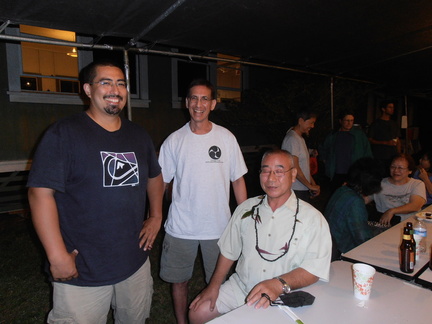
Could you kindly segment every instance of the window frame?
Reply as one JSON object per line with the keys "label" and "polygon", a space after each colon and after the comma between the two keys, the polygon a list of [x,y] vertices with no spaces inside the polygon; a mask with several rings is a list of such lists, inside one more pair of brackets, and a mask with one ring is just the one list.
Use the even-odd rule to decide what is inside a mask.
{"label": "window frame", "polygon": [[[83,105],[84,103],[81,94],[71,93],[55,93],[22,91],[20,81],[22,73],[22,55],[20,42],[6,42],[6,51],[8,78],[8,93],[10,102],[33,103],[42,103],[66,105]],[[148,87],[148,56],[144,54],[140,54],[131,52],[129,55],[137,55],[137,68],[136,78],[138,94],[131,94],[131,106],[135,108],[148,108],[150,103]],[[91,50],[81,50],[77,47],[78,53],[78,68],[80,71],[83,67],[92,62],[93,58],[93,54]],[[6,35],[17,36],[27,36],[27,34],[21,34],[19,27],[7,27],[5,31]],[[89,44],[93,41],[92,37],[76,35],[77,43]],[[31,38],[40,39],[45,39],[47,38],[31,35]]]}
{"label": "window frame", "polygon": [[[237,92],[239,93],[240,101],[238,102],[241,102],[241,98],[243,90],[244,88],[245,90],[245,80],[246,78],[244,77],[246,69],[245,65],[244,65],[240,63],[240,68],[226,67],[226,69],[236,71],[240,71],[241,74],[240,79],[240,88],[237,88],[226,86],[221,85],[216,82],[216,91],[218,94],[220,89],[222,91],[224,90],[228,91]],[[215,72],[216,76],[216,80],[218,79],[218,70],[224,67],[219,63],[224,63],[223,59],[240,59],[240,57],[233,56],[229,55],[225,55],[222,53],[217,53],[219,54],[215,57],[221,59],[216,61],[216,68]],[[225,103],[221,101],[218,100],[218,104],[225,105]]]}

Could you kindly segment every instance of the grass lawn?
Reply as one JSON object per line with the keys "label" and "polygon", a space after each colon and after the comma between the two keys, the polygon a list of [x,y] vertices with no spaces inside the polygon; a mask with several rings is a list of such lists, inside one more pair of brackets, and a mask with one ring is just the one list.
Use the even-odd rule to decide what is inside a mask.
{"label": "grass lawn", "polygon": [[[39,324],[45,323],[46,316],[51,308],[51,287],[43,270],[44,262],[44,253],[34,231],[29,217],[24,217],[17,215],[0,214],[0,318],[0,324],[14,324],[18,323]],[[170,291],[170,285],[161,280],[158,275],[159,267],[160,248],[162,244],[162,234],[160,233],[150,258],[152,263],[152,273],[154,280],[154,292],[150,318],[146,323],[175,323]],[[205,285],[204,276],[201,263],[197,261],[193,277],[190,284],[190,298],[192,299]],[[110,314],[107,323],[113,323]]]}

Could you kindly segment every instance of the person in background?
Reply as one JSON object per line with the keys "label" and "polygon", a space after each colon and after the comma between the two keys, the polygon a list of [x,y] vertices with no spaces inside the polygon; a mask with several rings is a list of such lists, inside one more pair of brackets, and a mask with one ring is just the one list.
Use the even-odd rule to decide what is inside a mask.
{"label": "person in background", "polygon": [[426,190],[426,198],[427,198],[425,207],[432,204],[432,179],[431,166],[430,157],[432,157],[432,152],[428,150],[423,153],[419,161],[419,164],[416,171],[414,173],[413,178],[421,180],[425,184]]}
{"label": "person in background", "polygon": [[366,208],[365,201],[365,197],[378,193],[381,189],[381,171],[373,158],[360,158],[350,166],[348,174],[346,184],[338,188],[331,197],[326,207],[324,215],[329,223],[330,230],[338,251],[344,253],[372,238],[373,234],[368,225],[368,212]]}
{"label": "person in background", "polygon": [[396,155],[391,161],[390,170],[390,177],[384,178],[381,182],[382,191],[370,196],[366,200],[366,204],[374,199],[376,206],[376,210],[381,214],[379,222],[385,225],[394,225],[411,216],[411,213],[419,211],[426,201],[426,190],[423,182],[409,177],[415,169],[415,163],[412,157],[409,155],[401,153]]}
{"label": "person in background", "polygon": [[311,176],[318,174],[319,169],[318,160],[318,150],[316,149],[309,149],[310,163],[310,172]]}
{"label": "person in background", "polygon": [[394,155],[401,152],[401,144],[399,138],[399,128],[394,120],[391,119],[394,113],[394,103],[391,101],[383,101],[380,106],[381,110],[381,116],[372,123],[369,128],[368,138],[371,144],[371,147],[374,158],[380,162],[386,175],[388,172],[391,160]]}
{"label": "person in background", "polygon": [[[297,198],[291,188],[298,173],[291,154],[282,149],[265,152],[261,162],[260,183],[265,195],[248,199],[236,209],[227,227],[219,241],[220,253],[216,269],[209,284],[194,300],[190,306],[189,316],[191,324],[204,323],[244,304],[258,308],[266,308],[281,295],[312,284],[319,280],[328,281],[331,253],[331,238],[328,225],[321,213],[309,204]],[[237,260],[236,272],[224,283],[226,276]]]}
{"label": "person in background", "polygon": [[209,113],[215,109],[216,103],[214,86],[206,80],[195,80],[189,85],[186,103],[190,116],[190,121],[181,128],[170,135],[164,142],[160,150],[159,161],[162,168],[163,179],[167,185],[173,180],[172,200],[165,225],[166,233],[163,244],[160,275],[163,280],[172,283],[172,295],[177,323],[187,323],[188,292],[188,282],[192,276],[198,248],[200,248],[204,263],[207,283],[209,281],[216,265],[219,250],[217,243],[230,218],[231,213],[229,204],[230,190],[230,182],[238,205],[248,198],[243,176],[247,170],[240,148],[233,134],[226,129],[209,121]]}
{"label": "person in background", "polygon": [[353,128],[354,122],[354,114],[349,110],[342,110],[339,114],[339,119],[340,127],[337,131],[327,136],[320,152],[320,158],[324,161],[326,174],[331,180],[330,184],[332,193],[346,181],[349,168],[354,162],[360,158],[367,157],[372,157],[372,154],[369,142],[367,137],[363,131],[355,128]]}
{"label": "person in background", "polygon": [[293,189],[296,194],[296,196],[305,201],[310,202],[312,197],[317,197],[320,193],[320,186],[316,184],[314,179],[310,173],[310,154],[303,136],[307,136],[312,128],[314,128],[317,117],[315,113],[306,109],[302,109],[297,114],[297,124],[288,130],[282,144],[281,148],[290,152],[293,156],[295,166],[297,170],[297,176],[293,185]]}
{"label": "person in background", "polygon": [[[110,62],[93,62],[81,71],[81,80],[84,92],[90,98],[90,106],[86,111],[59,121],[48,129],[36,151],[28,181],[28,195],[34,226],[48,258],[50,278],[53,282],[53,308],[48,316],[48,323],[106,323],[109,307],[113,306],[115,323],[144,323],[149,316],[153,290],[153,280],[151,276],[149,254],[162,222],[162,201],[164,189],[161,173],[152,141],[147,132],[139,126],[120,116],[127,99],[127,88],[124,74],[121,68]],[[150,202],[149,215],[146,220],[146,194]]]}

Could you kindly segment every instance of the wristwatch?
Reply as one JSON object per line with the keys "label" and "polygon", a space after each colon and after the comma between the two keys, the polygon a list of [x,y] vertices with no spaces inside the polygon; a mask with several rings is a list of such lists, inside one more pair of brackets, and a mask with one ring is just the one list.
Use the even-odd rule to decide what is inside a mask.
{"label": "wristwatch", "polygon": [[283,293],[285,294],[289,294],[291,292],[291,288],[285,280],[280,277],[276,277],[273,279],[276,279],[280,281],[282,283],[283,287]]}

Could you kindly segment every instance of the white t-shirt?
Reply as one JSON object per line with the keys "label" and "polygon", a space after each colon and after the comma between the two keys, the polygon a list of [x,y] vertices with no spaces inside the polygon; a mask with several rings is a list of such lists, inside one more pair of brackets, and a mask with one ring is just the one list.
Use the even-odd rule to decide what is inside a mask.
{"label": "white t-shirt", "polygon": [[[281,148],[288,151],[293,155],[297,157],[299,161],[299,165],[304,175],[309,182],[311,181],[310,170],[310,161],[309,152],[306,145],[305,141],[303,137],[299,135],[291,128],[287,132],[282,144]],[[297,179],[293,184],[292,189],[297,190],[305,191],[309,189],[304,185]]]}
{"label": "white t-shirt", "polygon": [[[373,195],[376,204],[376,208],[379,212],[383,213],[392,208],[399,207],[408,203],[411,196],[416,194],[426,200],[426,191],[425,186],[423,182],[417,179],[409,178],[409,180],[406,184],[400,185],[395,185],[389,182],[389,178],[384,178],[381,182],[382,191],[378,193]],[[402,221],[410,217],[412,214],[397,214],[397,216],[400,216]]]}
{"label": "white t-shirt", "polygon": [[231,213],[229,206],[230,190],[230,183],[240,178],[248,171],[240,148],[234,135],[226,129],[213,123],[210,133],[201,135],[193,134],[188,123],[170,135],[164,142],[160,150],[159,161],[162,171],[164,182],[169,184],[174,178],[172,197],[172,201],[165,226],[166,233],[178,238],[203,240],[218,239],[228,223]]}

